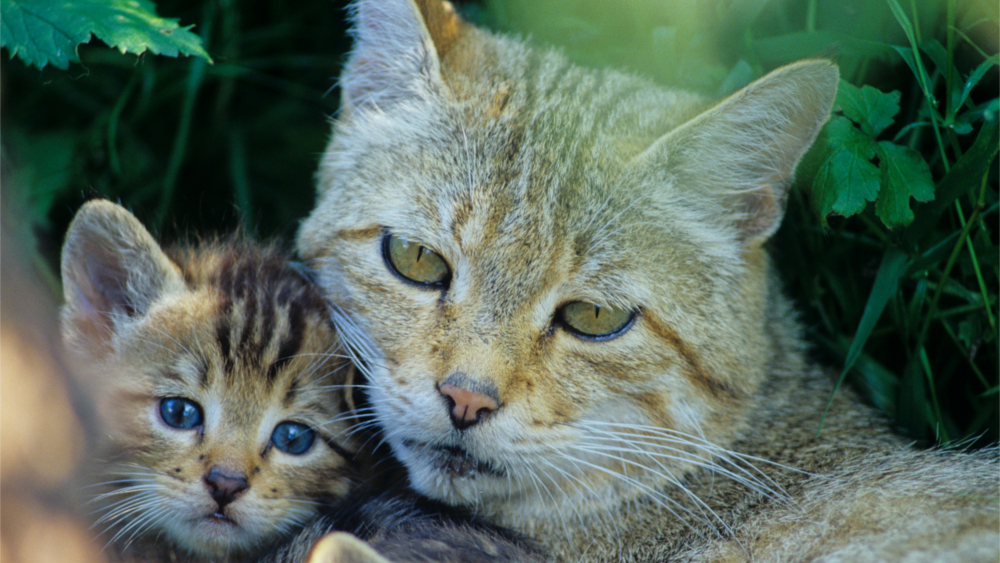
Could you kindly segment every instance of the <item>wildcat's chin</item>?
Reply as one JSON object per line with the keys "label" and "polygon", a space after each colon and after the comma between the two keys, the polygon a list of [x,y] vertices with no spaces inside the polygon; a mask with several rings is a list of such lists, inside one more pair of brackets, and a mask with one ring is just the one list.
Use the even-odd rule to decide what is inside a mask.
{"label": "wildcat's chin", "polygon": [[[407,469],[411,487],[424,495],[454,505],[473,506],[512,525],[522,518],[548,518],[554,513],[572,517],[584,516],[577,507],[587,505],[588,512],[604,513],[625,499],[637,497],[665,475],[679,474],[711,458],[707,443],[682,437],[684,432],[665,438],[666,431],[653,425],[653,419],[626,400],[600,393],[590,408],[555,413],[545,402],[512,399],[481,422],[458,430],[449,416],[449,404],[429,377],[417,378],[402,370],[374,369],[371,390],[374,405],[378,405],[387,442]],[[400,382],[417,380],[411,387]],[[536,380],[553,379],[553,373]],[[679,405],[674,412],[682,413],[685,409]],[[395,364],[392,360],[378,363]]]}
{"label": "wildcat's chin", "polygon": [[457,504],[471,504],[485,496],[494,496],[490,493],[507,493],[508,477],[508,468],[494,460],[476,455],[461,446],[446,442],[440,443],[421,442],[408,438],[392,440],[393,450],[409,469],[412,486],[426,495]]}

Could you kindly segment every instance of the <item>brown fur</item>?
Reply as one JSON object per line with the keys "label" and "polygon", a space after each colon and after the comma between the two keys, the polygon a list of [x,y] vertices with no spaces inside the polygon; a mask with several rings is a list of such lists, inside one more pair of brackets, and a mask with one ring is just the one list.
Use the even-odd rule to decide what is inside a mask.
{"label": "brown fur", "polygon": [[[131,214],[108,201],[92,201],[80,209],[69,230],[63,254],[63,274],[66,302],[62,316],[64,341],[100,414],[102,442],[94,454],[100,485],[96,502],[98,527],[122,559],[240,560],[294,532],[317,515],[322,504],[335,502],[352,490],[359,472],[352,459],[360,444],[351,433],[344,390],[351,373],[328,315],[326,300],[276,251],[238,242],[205,244],[164,253]],[[281,421],[299,422],[317,431],[313,446],[298,456],[279,450],[272,441],[272,431]],[[161,401],[174,396],[193,401],[203,410],[204,422],[197,429],[174,428],[165,423],[159,410]],[[216,506],[208,479],[215,469],[245,477],[248,488],[223,507]],[[211,518],[217,511],[227,516],[229,523]]]}
{"label": "brown fur", "polygon": [[[837,68],[827,61],[807,61],[781,68],[717,104],[613,71],[581,69],[558,54],[438,18],[450,12],[407,0],[360,0],[355,7],[357,44],[344,70],[342,109],[318,175],[319,204],[300,230],[297,247],[319,272],[326,295],[346,304],[365,331],[356,344],[372,353],[372,399],[385,434],[418,491],[446,502],[470,506],[541,540],[563,561],[770,561],[997,560],[1000,549],[997,450],[972,455],[911,450],[847,390],[837,394],[821,438],[814,433],[831,387],[828,373],[808,363],[792,308],[781,292],[763,245],[779,226],[795,167],[830,114],[838,78]],[[450,265],[452,281],[443,289],[419,288],[393,274],[381,252],[385,232],[418,242]],[[576,301],[635,311],[635,323],[614,338],[582,339],[560,323],[559,308]],[[443,380],[458,372],[482,389],[495,389],[499,409],[471,428],[458,429],[449,421],[450,402],[437,390]]]}

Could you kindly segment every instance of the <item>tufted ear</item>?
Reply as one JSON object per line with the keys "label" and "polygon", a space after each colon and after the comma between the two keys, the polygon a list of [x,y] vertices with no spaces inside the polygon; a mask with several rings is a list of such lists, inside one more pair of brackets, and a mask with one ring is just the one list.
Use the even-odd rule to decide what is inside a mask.
{"label": "tufted ear", "polygon": [[342,116],[349,116],[352,111],[364,107],[387,109],[401,102],[423,99],[447,91],[441,76],[441,59],[462,32],[465,24],[456,14],[450,3],[437,0],[359,0],[352,6],[355,43],[341,77],[342,97]]}
{"label": "tufted ear", "polygon": [[836,66],[829,61],[813,60],[788,65],[766,75],[657,141],[638,158],[652,166],[665,169],[680,190],[694,190],[713,207],[712,211],[734,227],[740,241],[748,245],[762,243],[777,230],[783,216],[788,187],[792,184],[795,168],[829,117],[835,98],[839,74]]}
{"label": "tufted ear", "polygon": [[68,231],[62,253],[62,277],[65,303],[62,314],[63,334],[66,341],[90,348],[101,348],[107,345],[122,322],[143,316],[157,298],[168,292],[183,289],[185,285],[178,268],[164,253],[152,237],[133,215],[119,205],[103,200],[95,200],[85,204],[73,219]]}

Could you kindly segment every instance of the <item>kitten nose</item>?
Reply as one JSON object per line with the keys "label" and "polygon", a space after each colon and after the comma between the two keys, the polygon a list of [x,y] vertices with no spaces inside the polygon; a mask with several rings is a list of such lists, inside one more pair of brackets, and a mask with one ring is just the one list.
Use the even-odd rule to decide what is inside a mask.
{"label": "kitten nose", "polygon": [[248,488],[248,484],[245,473],[223,469],[218,466],[214,466],[205,477],[205,481],[208,487],[210,495],[218,504],[220,511],[228,504],[234,501],[242,492]]}
{"label": "kitten nose", "polygon": [[480,422],[499,409],[498,393],[495,386],[489,383],[476,381],[461,373],[454,373],[444,380],[438,388],[445,400],[453,426],[459,430],[463,430]]}

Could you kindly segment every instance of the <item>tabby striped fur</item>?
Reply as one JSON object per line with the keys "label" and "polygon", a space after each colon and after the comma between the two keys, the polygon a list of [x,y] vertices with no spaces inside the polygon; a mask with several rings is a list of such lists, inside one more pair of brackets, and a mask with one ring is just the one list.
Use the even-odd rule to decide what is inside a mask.
{"label": "tabby striped fur", "polygon": [[[80,209],[67,234],[62,263],[66,302],[62,316],[64,341],[86,388],[92,392],[103,440],[95,446],[95,523],[114,553],[127,560],[243,560],[313,520],[325,504],[334,503],[352,490],[360,475],[353,459],[361,438],[348,431],[350,398],[345,388],[353,375],[330,319],[326,301],[280,251],[237,240],[204,243],[163,252],[137,220],[123,208],[106,201],[92,201]],[[294,421],[316,430],[316,441],[303,453],[296,456],[273,446],[272,431],[282,421]],[[193,401],[203,410],[203,423],[195,429],[168,426],[160,410],[161,401],[172,397]],[[213,500],[213,469],[227,478],[245,479],[246,486],[224,505]]]}
{"label": "tabby striped fur", "polygon": [[[718,104],[615,71],[580,69],[560,54],[473,28],[439,0],[359,0],[354,7],[356,44],[341,78],[342,106],[319,171],[317,207],[300,229],[297,244],[329,296],[343,303],[366,333],[356,344],[372,350],[371,396],[379,423],[418,491],[449,503],[468,506],[544,541],[560,561],[706,561],[891,560],[904,558],[996,561],[1000,547],[996,451],[970,455],[912,451],[847,390],[836,395],[821,439],[814,434],[831,387],[829,374],[809,363],[792,308],[780,289],[764,244],[779,226],[795,167],[829,116],[838,83],[837,67],[826,61],[806,61],[778,69]],[[421,287],[396,275],[383,251],[387,235],[411,241],[440,256],[451,272],[445,285]],[[586,340],[568,330],[558,311],[573,301],[634,311],[635,322],[613,337]],[[454,423],[455,389],[476,400],[472,426]]]}

